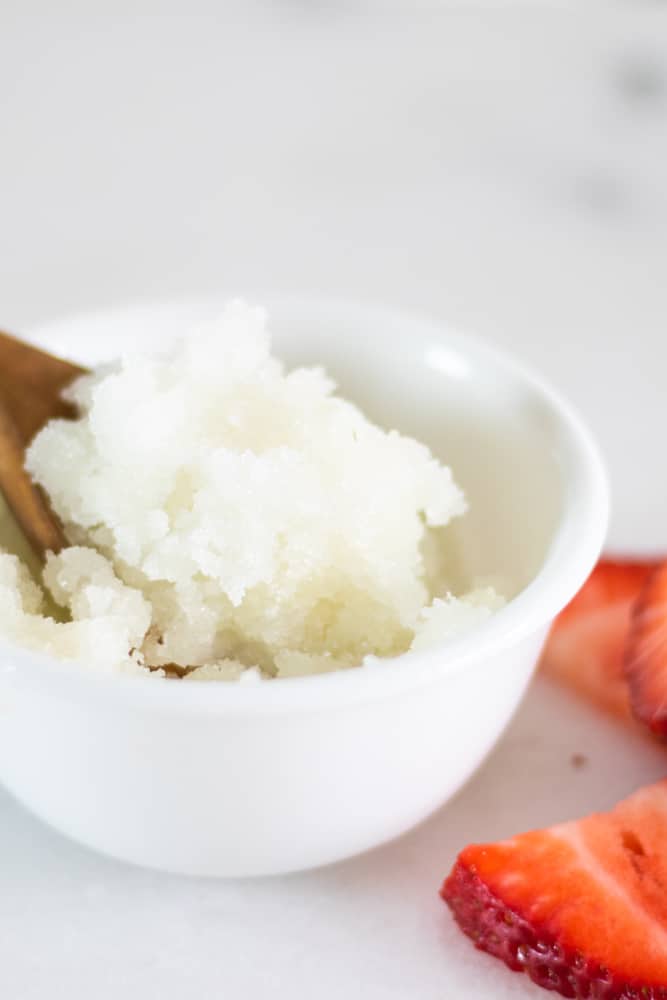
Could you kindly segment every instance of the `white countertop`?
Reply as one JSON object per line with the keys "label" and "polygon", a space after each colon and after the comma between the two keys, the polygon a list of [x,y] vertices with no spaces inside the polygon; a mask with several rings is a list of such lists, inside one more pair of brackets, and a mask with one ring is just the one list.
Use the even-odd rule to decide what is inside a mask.
{"label": "white countertop", "polygon": [[[616,503],[610,541],[618,548],[667,546],[664,380],[667,362],[667,12],[655,7],[559,11],[547,6],[473,9],[432,3],[218,3],[162,4],[158,16],[148,3],[25,5],[9,0],[0,9],[0,323],[18,332],[59,314],[137,299],[263,289],[311,290],[370,298],[439,315],[493,339],[536,365],[575,400],[597,431],[609,463]],[[193,997],[398,1000],[472,996],[480,1000],[537,995],[535,988],[478,953],[456,933],[436,892],[458,849],[472,839],[490,839],[599,808],[664,773],[664,754],[538,681],[497,751],[454,802],[414,833],[372,854],[323,871],[281,879],[234,883],[182,879],[136,870],[92,855],[48,831],[0,792],[0,993],[11,1000],[171,1000]],[[574,752],[586,754],[586,767],[572,766]]]}

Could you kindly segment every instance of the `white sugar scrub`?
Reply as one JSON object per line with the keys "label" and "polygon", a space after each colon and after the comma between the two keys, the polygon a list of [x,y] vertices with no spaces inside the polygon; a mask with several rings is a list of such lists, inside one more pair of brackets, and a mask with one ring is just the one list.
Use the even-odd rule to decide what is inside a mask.
{"label": "white sugar scrub", "polygon": [[[17,643],[102,670],[187,676],[187,680],[244,681],[324,673],[424,648],[481,623],[504,603],[491,587],[460,594],[448,574],[448,523],[466,512],[466,502],[451,473],[422,443],[372,424],[356,406],[336,395],[334,383],[320,367],[288,370],[271,353],[266,313],[235,300],[212,322],[156,354],[130,354],[76,381],[66,392],[79,410],[78,420],[53,420],[38,434],[27,451],[26,468],[47,493],[71,545],[48,559],[39,585],[14,555],[0,554],[0,632]],[[46,600],[62,608],[62,621],[48,615]]]}

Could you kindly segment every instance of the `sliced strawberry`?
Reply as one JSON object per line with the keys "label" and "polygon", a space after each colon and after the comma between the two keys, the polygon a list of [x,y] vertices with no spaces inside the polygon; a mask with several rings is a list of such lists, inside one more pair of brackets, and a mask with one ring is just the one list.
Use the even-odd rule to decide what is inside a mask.
{"label": "sliced strawberry", "polygon": [[585,998],[667,1000],[667,780],[641,790],[608,812],[493,844],[468,846],[461,854],[440,892],[461,928],[479,948],[504,961],[513,970],[524,971],[538,984],[568,997]]}
{"label": "sliced strawberry", "polygon": [[625,656],[625,674],[629,687],[632,707],[637,717],[656,734],[667,739],[667,562],[662,562],[646,580],[633,610]]}
{"label": "sliced strawberry", "polygon": [[632,606],[646,580],[658,564],[654,561],[628,561],[603,559],[598,564],[580,591],[557,618],[545,648],[542,660],[543,669],[607,711],[626,717],[630,716],[628,692],[623,669],[623,655],[630,623]]}

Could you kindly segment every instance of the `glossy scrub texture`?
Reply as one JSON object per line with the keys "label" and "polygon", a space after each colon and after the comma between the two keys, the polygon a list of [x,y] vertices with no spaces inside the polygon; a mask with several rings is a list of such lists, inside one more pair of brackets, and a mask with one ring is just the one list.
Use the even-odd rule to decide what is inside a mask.
{"label": "glossy scrub texture", "polygon": [[[230,680],[310,674],[361,665],[367,657],[390,657],[437,642],[486,618],[502,601],[488,588],[457,596],[447,570],[447,523],[465,513],[466,503],[449,470],[416,440],[374,426],[355,405],[338,397],[327,373],[317,367],[286,370],[271,354],[265,311],[232,301],[218,319],[156,355],[130,355],[79,380],[68,392],[81,413],[77,421],[53,421],[37,435],[26,456],[29,472],[45,489],[72,545],[48,559],[40,589],[13,555],[0,555],[0,630],[19,643],[111,670],[189,674],[187,678]],[[45,592],[63,609],[63,622],[44,615]]]}

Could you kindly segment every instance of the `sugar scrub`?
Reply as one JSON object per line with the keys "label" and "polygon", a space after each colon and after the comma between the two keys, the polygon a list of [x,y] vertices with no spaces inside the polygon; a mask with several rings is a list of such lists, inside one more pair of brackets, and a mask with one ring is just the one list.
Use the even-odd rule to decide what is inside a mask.
{"label": "sugar scrub", "polygon": [[[232,301],[218,319],[157,355],[131,354],[78,380],[67,392],[80,411],[77,421],[53,420],[34,439],[25,459],[29,473],[46,491],[72,545],[48,557],[40,585],[12,554],[0,554],[0,629],[6,637],[29,647],[104,670],[184,676],[200,681],[290,677],[358,666],[368,657],[390,657],[427,646],[484,620],[503,602],[490,588],[455,597],[446,574],[446,524],[465,513],[465,499],[449,471],[418,441],[373,425],[356,406],[336,395],[333,381],[319,367],[288,370],[271,354],[265,311]],[[62,608],[62,621],[46,614],[47,600]]]}

